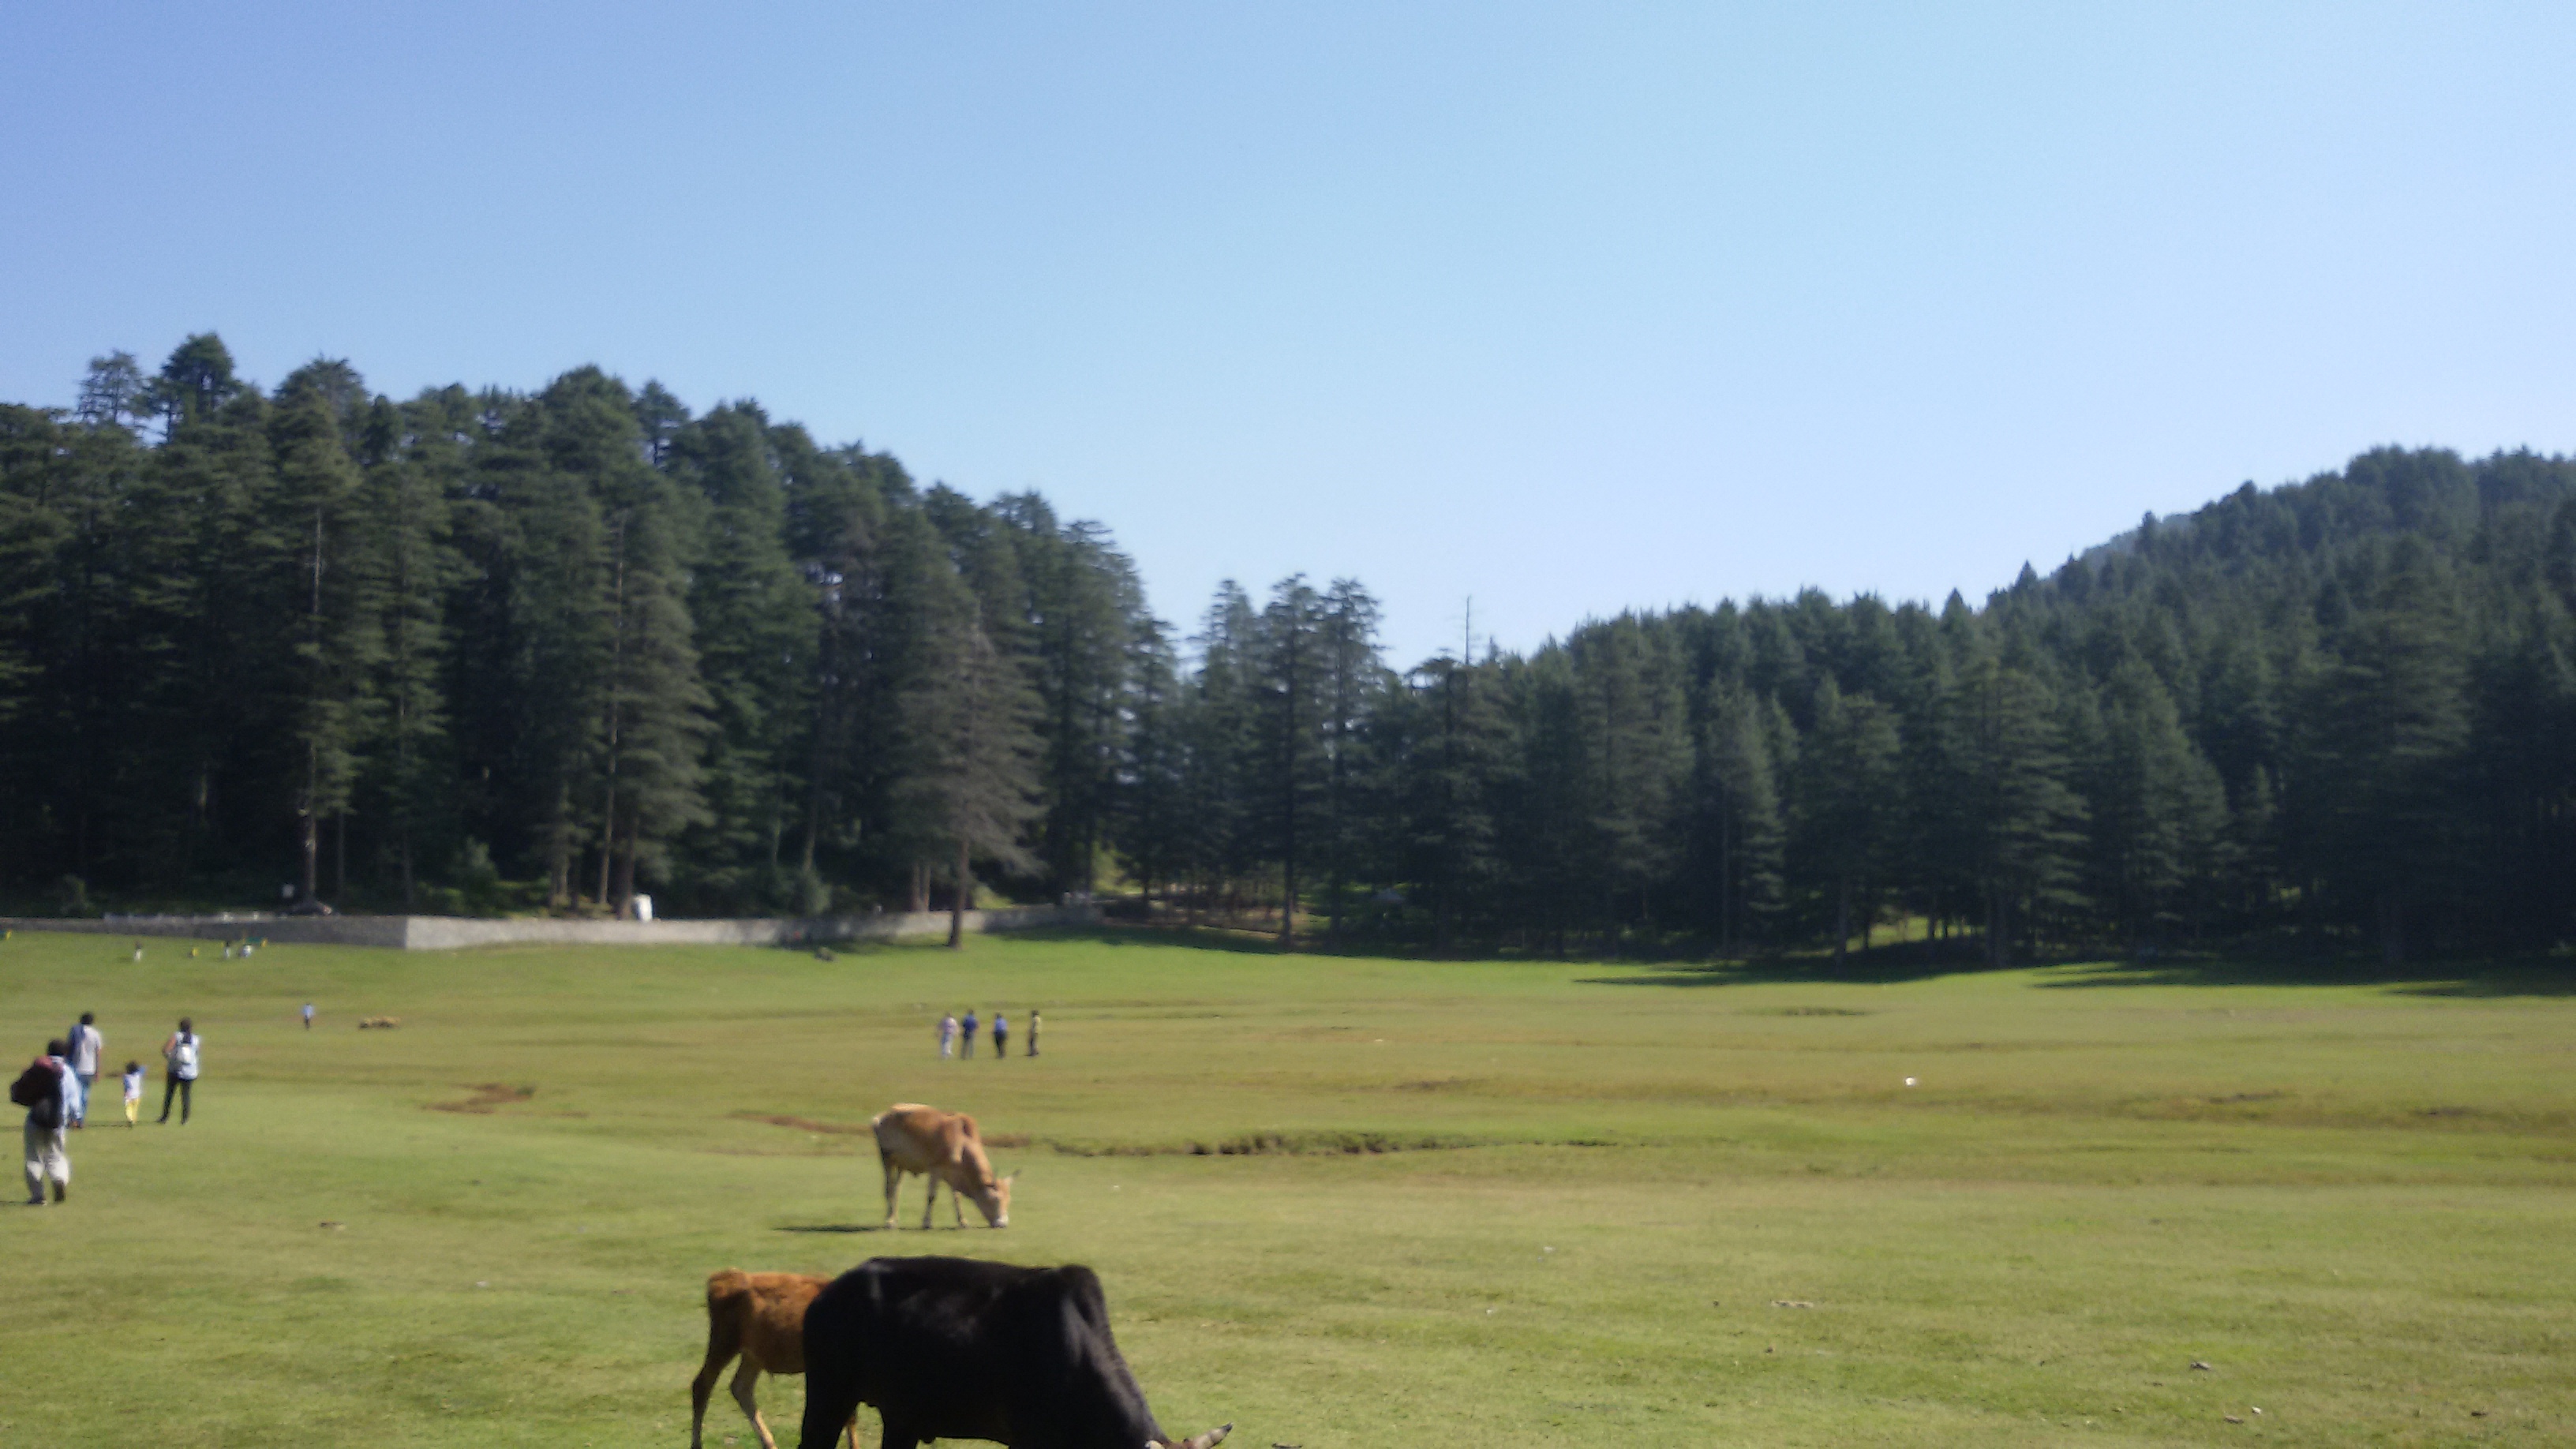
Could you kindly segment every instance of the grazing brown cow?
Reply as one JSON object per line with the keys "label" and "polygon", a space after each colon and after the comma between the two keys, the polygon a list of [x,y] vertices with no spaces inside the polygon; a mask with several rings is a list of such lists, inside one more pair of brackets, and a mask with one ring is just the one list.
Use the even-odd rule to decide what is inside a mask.
{"label": "grazing brown cow", "polygon": [[[785,1273],[748,1273],[728,1268],[710,1275],[707,1285],[709,1340],[705,1363],[693,1382],[691,1449],[701,1449],[703,1421],[715,1382],[727,1363],[739,1356],[741,1363],[729,1388],[766,1449],[777,1449],[755,1401],[754,1386],[760,1373],[803,1374],[805,1366],[802,1333],[807,1307],[829,1280],[819,1276]],[[848,1428],[850,1449],[856,1449],[854,1420]]]}
{"label": "grazing brown cow", "polygon": [[962,1113],[948,1113],[922,1104],[898,1103],[871,1119],[883,1166],[888,1229],[895,1225],[900,1178],[907,1173],[926,1174],[930,1179],[922,1227],[929,1230],[939,1187],[943,1181],[950,1187],[956,1226],[963,1227],[959,1198],[971,1198],[991,1228],[1006,1228],[1012,1184],[1018,1174],[997,1178],[985,1153],[974,1118]]}

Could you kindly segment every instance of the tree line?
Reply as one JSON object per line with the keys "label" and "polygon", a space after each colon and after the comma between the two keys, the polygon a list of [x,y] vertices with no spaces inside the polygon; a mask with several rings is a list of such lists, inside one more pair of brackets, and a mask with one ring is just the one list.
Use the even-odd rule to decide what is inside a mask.
{"label": "tree line", "polygon": [[1540,951],[1854,949],[1898,928],[1963,956],[2272,937],[2384,951],[2545,949],[2576,935],[2576,464],[2552,457],[2379,450],[2296,486],[2236,493],[2019,579],[1978,606],[1799,596],[1592,620],[1526,654],[1494,649],[1391,667],[1361,583],[1287,578],[1258,598],[1228,583],[1186,636],[1148,613],[1134,567],[1099,525],[1063,521],[1034,493],[977,502],[858,444],[827,446],[743,401],[694,415],[666,391],[579,368],[533,393],[445,387],[396,403],[326,359],[264,392],[239,380],[219,339],[197,336],[150,374],[122,352],[94,361],[74,409],[0,408],[0,874],[18,896],[248,902],[257,893],[422,909],[620,911],[644,888],[685,913],[854,911],[1123,888],[1155,912],[1346,940]]}

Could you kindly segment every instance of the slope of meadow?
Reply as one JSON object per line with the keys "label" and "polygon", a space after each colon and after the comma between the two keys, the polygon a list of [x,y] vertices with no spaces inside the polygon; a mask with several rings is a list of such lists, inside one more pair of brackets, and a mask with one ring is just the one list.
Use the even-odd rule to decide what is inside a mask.
{"label": "slope of meadow", "polygon": [[[0,1040],[21,1051],[95,1009],[115,1064],[139,1055],[156,1069],[145,1127],[129,1132],[109,1099],[75,1137],[72,1203],[0,1216],[14,1282],[0,1306],[0,1443],[527,1445],[684,1444],[704,1273],[721,1266],[836,1271],[874,1253],[938,1251],[1097,1267],[1131,1362],[1174,1433],[1230,1418],[1250,1445],[1706,1444],[2205,1443],[2232,1433],[2306,1445],[2531,1442],[2568,1431],[2576,1318],[2576,1000],[2515,982],[2185,985],[2107,966],[1852,983],[1627,966],[1284,957],[1138,937],[1014,940],[812,957],[765,950],[501,951],[422,956],[278,947],[242,963],[93,938],[20,936],[0,944]],[[888,1234],[865,1118],[899,1098],[973,1110],[1022,1176],[1009,1231],[919,1231],[919,1187]],[[1042,1057],[937,1062],[931,1022],[964,1005],[1047,1014]],[[208,1041],[197,1121],[158,1128],[158,1040],[185,1011]],[[790,1379],[763,1395],[791,1444],[800,1391]],[[752,1440],[720,1393],[709,1440]]]}

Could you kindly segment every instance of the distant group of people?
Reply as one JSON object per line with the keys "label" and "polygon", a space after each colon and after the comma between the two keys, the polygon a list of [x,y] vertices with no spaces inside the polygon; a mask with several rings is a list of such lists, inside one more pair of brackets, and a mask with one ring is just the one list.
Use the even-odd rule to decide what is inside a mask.
{"label": "distant group of people", "polygon": [[[969,1007],[962,1020],[953,1013],[943,1016],[938,1029],[939,1056],[943,1060],[956,1056],[968,1059],[974,1058],[976,1038],[982,1028],[975,1010]],[[1011,1028],[1006,1016],[997,1011],[989,1023],[994,1058],[1007,1057]],[[1031,1008],[1027,1015],[1024,1052],[1027,1057],[1038,1056],[1042,1018],[1037,1008]]]}
{"label": "distant group of people", "polygon": [[[31,1206],[44,1206],[49,1186],[54,1204],[66,1201],[71,1174],[66,1133],[85,1129],[89,1104],[104,1057],[105,1043],[93,1013],[85,1012],[65,1036],[48,1041],[45,1054],[32,1062],[11,1085],[10,1100],[27,1111],[23,1129],[25,1177]],[[193,1085],[199,1074],[202,1046],[191,1019],[182,1017],[161,1050],[166,1063],[164,1104],[158,1122],[167,1124],[174,1098],[184,1127],[193,1113]],[[121,1077],[124,1112],[130,1128],[138,1124],[147,1072],[138,1061],[128,1060]]]}

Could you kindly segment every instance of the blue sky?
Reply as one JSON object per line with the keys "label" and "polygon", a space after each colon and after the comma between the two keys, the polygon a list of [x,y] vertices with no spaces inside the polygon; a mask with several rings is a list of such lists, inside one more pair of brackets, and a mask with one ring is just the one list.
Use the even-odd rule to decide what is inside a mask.
{"label": "blue sky", "polygon": [[1220,578],[1357,575],[1380,595],[1400,660],[1456,642],[1472,595],[1476,634],[1524,648],[1593,614],[1805,587],[1918,599],[1984,591],[2159,512],[2320,470],[2377,443],[2575,449],[2576,9],[2498,6],[798,5],[168,6],[20,2],[0,12],[0,399],[66,404],[89,356],[124,347],[153,365],[187,332],[214,328],[263,384],[315,355],[346,357],[393,395],[455,380],[529,387],[587,360],[704,405],[749,395],[829,441],[860,439],[976,496],[1029,487],[1111,527],[1140,562],[1159,612],[1187,624]]}

